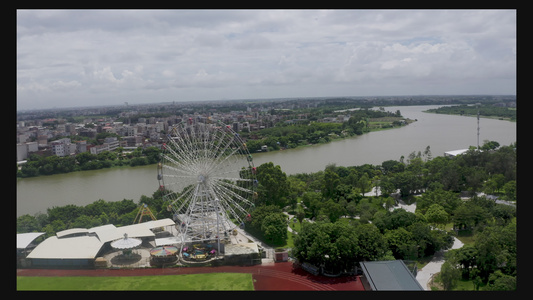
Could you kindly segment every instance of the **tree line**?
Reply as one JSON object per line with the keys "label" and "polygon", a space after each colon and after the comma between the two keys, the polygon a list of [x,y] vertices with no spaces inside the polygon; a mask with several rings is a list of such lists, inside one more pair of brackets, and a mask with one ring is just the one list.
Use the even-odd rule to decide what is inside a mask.
{"label": "tree line", "polygon": [[432,112],[437,113],[444,114],[465,115],[476,116],[479,110],[480,116],[497,117],[503,119],[508,119],[512,121],[516,121],[516,109],[505,107],[495,106],[491,103],[484,103],[479,106],[463,104],[462,105],[441,107],[434,109],[429,109],[428,112]]}
{"label": "tree line", "polygon": [[[72,204],[61,206],[55,206],[47,209],[45,213],[38,213],[32,216],[28,214],[23,215],[17,218],[17,233],[34,232],[44,232],[46,238],[55,235],[56,232],[72,228],[90,228],[108,224],[112,224],[118,227],[133,224],[140,209],[145,203],[157,219],[168,218],[172,218],[172,212],[167,210],[168,203],[164,201],[160,190],[156,190],[151,197],[142,195],[137,202],[130,199],[124,199],[120,201],[108,201],[100,199],[90,204],[84,206],[80,206]],[[146,215],[142,221],[147,221]]]}
{"label": "tree line", "polygon": [[104,151],[98,154],[93,154],[89,152],[85,152],[72,156],[59,157],[55,155],[47,156],[41,156],[34,154],[30,155],[26,163],[17,169],[17,177],[33,177],[43,175],[49,175],[66,173],[78,171],[93,170],[118,166],[135,166],[153,164],[158,163],[161,150],[156,147],[148,147],[144,149],[140,147],[130,152],[123,152],[123,148],[119,147],[116,151]]}
{"label": "tree line", "polygon": [[[401,117],[400,111],[392,112],[381,110],[375,110],[367,108],[362,108],[359,110],[351,111],[349,120],[338,122],[320,122],[318,118],[330,115],[336,117],[339,113],[333,113],[333,111],[315,110],[309,113],[307,119],[297,119],[303,111],[291,112],[286,112],[283,117],[287,122],[279,122],[273,127],[263,129],[256,132],[241,132],[242,137],[246,139],[247,148],[251,153],[260,151],[262,146],[266,145],[270,151],[282,148],[294,148],[302,145],[327,143],[336,138],[341,137],[348,137],[356,135],[361,135],[370,131],[369,122],[369,118]],[[402,126],[402,123],[390,121],[389,127]]]}

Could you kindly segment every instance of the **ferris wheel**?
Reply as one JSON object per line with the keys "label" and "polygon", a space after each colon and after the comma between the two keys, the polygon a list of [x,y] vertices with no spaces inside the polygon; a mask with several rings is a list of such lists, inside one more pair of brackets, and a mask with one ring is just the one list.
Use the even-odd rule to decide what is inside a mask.
{"label": "ferris wheel", "polygon": [[257,182],[255,175],[256,169],[251,156],[240,136],[229,126],[222,123],[201,123],[191,119],[172,126],[169,130],[158,168],[158,178],[163,195],[163,199],[168,202],[168,209],[173,211],[182,244],[189,242],[208,241],[216,240],[220,248],[220,240],[229,236],[237,226],[244,225],[243,221],[250,217],[249,212],[254,206]]}

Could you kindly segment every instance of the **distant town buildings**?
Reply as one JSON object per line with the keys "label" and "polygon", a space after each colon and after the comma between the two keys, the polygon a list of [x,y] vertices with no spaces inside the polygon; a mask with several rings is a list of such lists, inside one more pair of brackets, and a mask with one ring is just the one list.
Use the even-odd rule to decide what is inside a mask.
{"label": "distant town buildings", "polygon": [[[431,104],[436,102],[451,104],[454,99],[469,99],[473,97],[478,101],[491,100],[493,96],[457,96],[449,97],[439,96],[399,97],[337,98],[275,99],[271,101],[258,101],[252,105],[243,104],[243,101],[217,101],[209,102],[160,104],[114,107],[89,107],[81,109],[66,109],[26,112],[17,116],[17,162],[25,161],[32,154],[65,156],[88,152],[96,154],[106,151],[112,151],[120,147],[131,148],[155,146],[160,147],[170,127],[180,122],[190,120],[198,122],[216,123],[220,121],[231,126],[236,132],[251,132],[275,126],[279,121],[289,125],[308,121],[310,114],[304,113],[286,115],[285,112],[295,109],[317,108],[327,100],[342,103],[356,100],[367,106],[378,106],[389,101],[390,104],[411,105]],[[350,109],[325,116],[314,121],[341,123],[350,119]],[[494,105],[516,107],[516,96],[498,96],[499,102]],[[113,133],[119,137],[110,137],[94,142],[99,133]],[[163,115],[157,112],[173,111],[174,115],[158,117],[148,115]],[[82,137],[81,141],[70,141],[73,136]],[[250,139],[258,138],[256,134],[250,134]],[[70,117],[50,117],[54,115],[61,115]],[[104,115],[114,115],[117,117],[100,117]],[[75,117],[80,122],[73,122]],[[91,119],[91,115],[98,116]]]}
{"label": "distant town buildings", "polygon": [[[117,113],[117,118],[84,118],[78,123],[69,122],[65,119],[57,118],[51,118],[41,119],[36,116],[17,121],[17,161],[25,161],[32,153],[40,155],[54,155],[62,157],[87,152],[94,154],[98,154],[104,151],[112,151],[120,147],[132,149],[138,147],[161,146],[165,136],[171,126],[183,121],[190,120],[201,122],[215,123],[220,121],[231,126],[237,132],[245,131],[250,132],[273,126],[281,120],[280,116],[270,114],[274,106],[252,108],[248,106],[242,110],[223,112],[211,109],[203,113],[193,112],[187,106],[183,108],[181,115],[174,115],[166,117],[135,117],[146,112],[141,110]],[[99,133],[113,133],[119,137],[108,137],[91,144],[86,140],[95,140]],[[105,111],[91,111],[96,109],[94,108],[84,110],[89,115],[93,113],[102,115]],[[73,142],[68,138],[74,136],[84,137],[82,141]],[[145,110],[153,109],[153,106],[147,106]],[[73,115],[83,115],[80,113],[73,113]]]}

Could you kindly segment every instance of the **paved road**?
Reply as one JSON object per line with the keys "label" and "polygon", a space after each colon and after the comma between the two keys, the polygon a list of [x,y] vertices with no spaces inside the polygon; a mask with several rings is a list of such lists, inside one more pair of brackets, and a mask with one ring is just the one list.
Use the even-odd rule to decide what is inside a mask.
{"label": "paved road", "polygon": [[[426,290],[430,290],[428,284],[432,276],[436,273],[440,272],[441,267],[444,262],[444,251],[438,251],[434,256],[430,262],[425,266],[422,269],[418,270],[416,278],[422,287]],[[402,208],[410,212],[415,212],[416,208],[416,204],[412,204],[408,205],[400,200],[398,206],[391,208],[391,210],[395,208]],[[462,247],[463,243],[458,239],[454,238],[454,243],[451,249],[457,249]]]}
{"label": "paved road", "polygon": [[[433,258],[428,264],[418,271],[416,278],[421,285],[425,290],[430,290],[428,284],[432,276],[436,273],[440,272],[441,267],[444,262],[444,251],[440,251],[435,254]],[[462,247],[463,243],[458,239],[454,238],[454,243],[451,249],[457,249]]]}

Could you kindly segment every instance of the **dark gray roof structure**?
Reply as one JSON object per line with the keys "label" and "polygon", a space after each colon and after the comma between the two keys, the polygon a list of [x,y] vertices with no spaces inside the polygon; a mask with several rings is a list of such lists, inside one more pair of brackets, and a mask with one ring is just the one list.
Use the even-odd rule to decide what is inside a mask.
{"label": "dark gray roof structure", "polygon": [[392,261],[372,261],[360,262],[360,265],[366,280],[371,290],[376,291],[414,291],[418,290],[422,291],[424,290],[411,271],[410,271],[402,260],[396,260]]}

